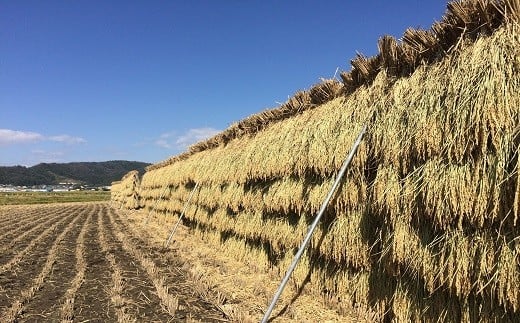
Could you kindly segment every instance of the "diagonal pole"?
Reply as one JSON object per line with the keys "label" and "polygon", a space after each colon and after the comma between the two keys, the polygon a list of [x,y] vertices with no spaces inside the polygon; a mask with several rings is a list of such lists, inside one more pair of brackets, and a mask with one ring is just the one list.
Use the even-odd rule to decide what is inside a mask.
{"label": "diagonal pole", "polygon": [[299,261],[305,249],[311,238],[313,233],[319,222],[327,206],[341,182],[343,176],[357,150],[358,147],[366,131],[366,126],[363,127],[356,140],[350,152],[340,170],[332,187],[324,201],[318,213],[310,227],[308,232],[285,275],[274,296],[261,322],[263,323],[267,323],[277,301],[281,295],[291,275]]}
{"label": "diagonal pole", "polygon": [[177,222],[172,229],[165,243],[165,247],[166,249],[169,245],[174,234],[184,215],[187,209],[191,199],[194,193],[198,187],[198,183],[197,182],[193,189],[181,213]]}

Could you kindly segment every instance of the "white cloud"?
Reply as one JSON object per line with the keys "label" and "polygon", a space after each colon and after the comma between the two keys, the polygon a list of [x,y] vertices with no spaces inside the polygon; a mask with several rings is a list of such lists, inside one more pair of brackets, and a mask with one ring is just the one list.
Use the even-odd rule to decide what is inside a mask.
{"label": "white cloud", "polygon": [[78,137],[74,137],[69,135],[45,136],[39,133],[27,131],[21,131],[6,129],[0,129],[0,145],[10,145],[26,143],[33,143],[43,141],[51,141],[69,144],[75,144],[84,143],[87,141],[85,139]]}
{"label": "white cloud", "polygon": [[43,140],[44,136],[38,133],[32,132],[22,131],[18,131],[6,129],[0,129],[0,145],[6,145],[22,143],[28,143],[37,142]]}
{"label": "white cloud", "polygon": [[68,144],[75,144],[86,143],[86,140],[82,138],[78,137],[75,137],[67,135],[60,135],[56,136],[51,136],[47,138],[51,141],[60,142],[62,142]]}
{"label": "white cloud", "polygon": [[209,138],[215,135],[221,131],[221,130],[216,129],[208,127],[203,128],[194,128],[189,130],[183,134],[177,136],[175,132],[166,133],[162,134],[155,142],[156,145],[163,148],[170,149],[174,148],[178,150],[185,150],[191,145]]}
{"label": "white cloud", "polygon": [[176,135],[175,134],[174,132],[170,133],[165,133],[160,135],[159,139],[156,140],[155,143],[158,146],[164,148],[169,149],[173,148],[173,142],[172,138]]}

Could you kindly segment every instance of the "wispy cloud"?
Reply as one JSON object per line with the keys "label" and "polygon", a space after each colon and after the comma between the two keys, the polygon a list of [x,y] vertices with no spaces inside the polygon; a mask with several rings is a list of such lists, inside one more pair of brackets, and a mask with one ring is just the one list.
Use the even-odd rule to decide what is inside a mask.
{"label": "wispy cloud", "polygon": [[18,131],[6,129],[0,129],[0,145],[6,145],[24,143],[29,143],[41,141],[45,138],[41,134],[33,132],[22,131]]}
{"label": "wispy cloud", "polygon": [[175,140],[171,138],[175,138],[175,133],[173,132],[169,133],[165,133],[160,135],[160,136],[155,142],[156,145],[163,148],[169,149],[173,148],[173,145],[175,141]]}
{"label": "wispy cloud", "polygon": [[170,149],[185,150],[191,145],[203,140],[207,139],[215,135],[221,131],[210,127],[203,128],[194,128],[189,130],[182,134],[178,134],[174,132],[165,133],[161,134],[159,138],[155,142],[156,145],[163,148]]}
{"label": "wispy cloud", "polygon": [[0,129],[0,145],[14,145],[19,144],[32,143],[44,141],[50,141],[63,143],[68,144],[77,144],[84,143],[87,141],[80,137],[76,137],[64,134],[62,135],[50,136],[46,136],[42,134],[34,132],[28,131],[22,131],[7,129]]}
{"label": "wispy cloud", "polygon": [[51,136],[47,138],[51,141],[60,142],[68,144],[75,144],[86,143],[86,140],[82,138],[78,137],[75,137],[67,135],[60,135],[56,136]]}

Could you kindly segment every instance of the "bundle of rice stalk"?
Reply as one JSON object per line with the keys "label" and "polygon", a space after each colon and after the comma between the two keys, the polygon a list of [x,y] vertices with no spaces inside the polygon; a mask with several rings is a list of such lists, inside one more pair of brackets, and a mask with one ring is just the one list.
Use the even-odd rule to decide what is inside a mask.
{"label": "bundle of rice stalk", "polygon": [[483,303],[497,299],[499,304],[507,311],[517,312],[519,304],[519,294],[517,286],[520,281],[520,264],[514,260],[520,258],[520,248],[516,238],[507,241],[505,236],[498,236],[505,241],[496,243],[496,234],[485,231],[467,235],[462,230],[454,230],[430,237],[422,236],[405,223],[399,222],[394,225],[394,231],[390,241],[392,253],[392,261],[397,263],[402,273],[407,273],[423,282],[425,291],[432,293],[439,289],[443,289],[462,302],[466,301],[472,297],[479,297]]}
{"label": "bundle of rice stalk", "polygon": [[395,292],[393,298],[391,309],[391,315],[396,322],[414,322],[418,321],[425,322],[461,322],[461,304],[447,296],[444,292],[440,290],[433,294],[426,293],[412,281],[402,278],[397,280]]}
{"label": "bundle of rice stalk", "polygon": [[497,265],[497,270],[498,276],[496,281],[498,293],[498,299],[501,304],[510,305],[515,313],[520,309],[520,240],[517,236],[515,240],[508,243],[503,243],[500,248]]}
{"label": "bundle of rice stalk", "polygon": [[[402,173],[408,173],[413,167],[412,162],[425,161],[433,157],[440,156],[448,162],[460,163],[492,148],[506,155],[510,150],[511,134],[519,119],[518,112],[515,107],[519,100],[515,89],[520,85],[518,64],[514,64],[519,51],[511,49],[519,40],[509,28],[504,28],[487,38],[478,40],[473,44],[467,47],[456,57],[428,67],[419,68],[410,78],[397,80],[387,94],[382,93],[380,100],[391,106],[379,111],[376,115],[376,125],[371,133],[377,158],[384,164],[393,164]],[[495,93],[502,93],[498,97]]]}
{"label": "bundle of rice stalk", "polygon": [[121,191],[123,206],[128,209],[134,209],[139,207],[139,190],[140,182],[139,175],[138,171],[131,171],[125,174],[121,180]]}
{"label": "bundle of rice stalk", "polygon": [[[313,265],[311,273],[311,281],[325,298],[333,299],[337,301],[336,308],[341,308],[341,303],[345,304],[349,307],[364,308],[367,310],[373,305],[371,295],[371,275],[369,271],[359,270],[339,265],[335,263],[320,262]],[[385,285],[384,282],[380,282],[379,289],[384,289]],[[379,319],[383,317],[379,312]]]}
{"label": "bundle of rice stalk", "polygon": [[[281,242],[285,236],[281,234],[285,229],[282,223],[278,226],[274,227],[266,223],[266,222],[263,218],[262,213],[257,211],[258,212],[242,212],[239,214],[232,216],[233,221],[233,225],[232,231],[241,236],[248,239],[253,240],[269,241],[267,235],[270,230],[275,229],[274,234],[279,234],[279,240],[275,240],[271,243],[275,248],[283,246]],[[222,218],[224,222],[229,222],[229,216]]]}
{"label": "bundle of rice stalk", "polygon": [[421,287],[431,292],[444,285],[463,297],[467,297],[472,283],[468,276],[472,265],[469,256],[470,251],[468,245],[468,241],[464,236],[460,235],[454,237],[440,236],[433,240],[430,245],[426,245],[421,241],[421,237],[405,223],[399,222],[394,225],[394,230],[391,241],[392,261],[397,264],[401,274],[406,272],[419,277],[425,284]]}
{"label": "bundle of rice stalk", "polygon": [[[427,286],[424,287],[433,290],[438,273],[432,265],[433,259],[430,250],[424,247],[420,238],[404,221],[399,221],[393,224],[393,231],[389,233],[384,242],[383,249],[389,249],[391,253],[391,259],[381,258],[386,262],[390,262],[385,265],[395,271],[394,264],[398,264],[396,275],[400,275],[406,272],[412,272],[419,276],[424,273],[432,275],[427,275],[421,276]],[[436,270],[442,270],[440,268]]]}
{"label": "bundle of rice stalk", "polygon": [[373,199],[371,202],[375,214],[392,214],[392,218],[396,217],[395,212],[399,212],[402,193],[403,189],[400,181],[399,174],[393,166],[378,167],[376,177],[370,189]]}
{"label": "bundle of rice stalk", "polygon": [[312,87],[309,91],[309,93],[312,103],[316,105],[319,105],[329,101],[339,96],[341,92],[343,87],[342,83],[334,79],[322,79],[322,82]]}
{"label": "bundle of rice stalk", "polygon": [[120,202],[121,196],[120,197],[122,188],[121,183],[120,181],[115,181],[111,183],[111,201],[116,202]]}
{"label": "bundle of rice stalk", "polygon": [[306,109],[310,106],[311,100],[310,93],[307,91],[297,91],[294,96],[289,99],[288,100],[285,105],[290,110],[298,112],[301,112]]}
{"label": "bundle of rice stalk", "polygon": [[251,213],[245,212],[238,215],[229,215],[226,210],[219,209],[212,211],[201,207],[193,206],[188,206],[185,216],[190,220],[202,224],[206,227],[211,228],[218,232],[224,233],[238,237],[248,239],[252,241],[262,241],[269,244],[273,250],[280,252],[286,248],[288,243],[287,239],[292,238],[290,233],[294,230],[291,227],[287,228],[282,225],[277,225],[270,220],[264,221],[261,213]]}
{"label": "bundle of rice stalk", "polygon": [[365,210],[361,209],[338,214],[337,218],[333,221],[331,225],[322,232],[322,236],[316,235],[316,239],[320,238],[320,241],[314,241],[310,248],[317,248],[319,252],[324,258],[332,260],[337,263],[345,263],[354,268],[360,268],[369,269],[371,266],[371,246],[369,243],[375,239],[369,235],[371,234],[367,219],[370,216]]}
{"label": "bundle of rice stalk", "polygon": [[[298,216],[297,223],[290,223],[295,215],[273,214],[265,213],[261,211],[230,213],[230,208],[226,206],[218,208],[210,208],[200,205],[196,200],[187,208],[186,215],[189,219],[205,224],[221,232],[231,232],[239,236],[254,240],[260,240],[270,244],[272,249],[278,252],[298,247],[306,232],[309,219],[314,215]],[[363,212],[347,212],[344,216],[340,216],[327,227],[319,228],[311,243],[311,247],[315,248],[327,258],[340,262],[346,261],[357,267],[362,266],[369,267],[369,247],[363,241],[368,235],[364,230],[362,221],[364,217]],[[163,204],[159,203],[156,207],[158,211],[166,208],[166,212],[177,213],[181,212],[185,200],[179,199],[171,199]]]}
{"label": "bundle of rice stalk", "polygon": [[399,58],[401,54],[400,53],[400,48],[395,38],[387,35],[380,38],[378,42],[379,55],[381,59],[381,63],[382,67],[388,74],[393,75],[399,75],[402,69]]}
{"label": "bundle of rice stalk", "polygon": [[[317,228],[311,240],[309,248],[316,256],[338,263],[344,263],[354,268],[370,268],[371,247],[367,242],[374,240],[370,235],[367,214],[361,210],[354,210],[344,213],[340,213],[336,219],[329,225],[324,223]],[[259,239],[270,245],[273,250],[280,253],[299,247],[308,228],[310,217],[300,216],[296,224],[292,224],[281,214],[278,218],[268,217],[261,213],[252,214],[248,213],[239,213],[233,219],[234,227],[229,230],[238,235],[253,239]],[[232,222],[224,217],[224,221]]]}
{"label": "bundle of rice stalk", "polygon": [[272,184],[266,187],[262,196],[264,207],[267,212],[279,212],[287,214],[292,211],[300,213],[307,208],[302,203],[309,202],[304,199],[304,190],[305,190],[303,181],[291,179],[286,180],[281,180],[273,182]]}
{"label": "bundle of rice stalk", "polygon": [[[405,59],[407,64],[414,67],[421,63],[426,64],[430,63],[438,54],[441,49],[438,41],[434,32],[425,30],[421,30],[409,28],[404,32],[402,40],[403,42],[403,50],[405,53],[409,47],[411,53]],[[423,59],[423,63],[419,61]]]}
{"label": "bundle of rice stalk", "polygon": [[[211,209],[221,208],[237,214],[241,210],[250,211],[261,211],[266,213],[293,214],[307,213],[310,217],[316,213],[332,184],[332,178],[316,184],[303,180],[298,180],[294,178],[282,178],[282,179],[259,185],[244,185],[232,183],[217,185],[202,185],[198,191],[193,195],[192,203]],[[358,185],[357,181],[362,181],[362,177],[358,174],[353,178],[349,179],[338,191],[331,207],[335,210],[344,210],[356,207],[366,196],[366,188],[363,181]],[[163,199],[177,199],[186,201],[190,195],[193,188],[180,187],[163,195]]]}
{"label": "bundle of rice stalk", "polygon": [[[338,213],[345,210],[352,210],[357,208],[361,205],[367,204],[368,188],[364,175],[360,173],[358,169],[347,172],[345,180],[336,192],[333,199],[329,205],[329,209]],[[317,213],[323,201],[333,184],[334,178],[331,177],[315,181],[317,182],[313,184],[312,179],[304,179],[300,180],[301,190],[295,190],[291,199],[294,200],[292,203],[300,213],[305,213],[312,216]],[[276,204],[270,202],[268,207],[276,208]],[[276,191],[273,194],[278,195]]]}
{"label": "bundle of rice stalk", "polygon": [[194,235],[204,240],[209,244],[215,247],[218,252],[229,255],[241,262],[253,265],[260,270],[267,271],[270,267],[269,255],[261,248],[255,248],[248,245],[245,240],[234,236],[230,236],[223,239],[221,234],[213,230],[209,230],[201,226],[193,231]]}
{"label": "bundle of rice stalk", "polygon": [[[198,194],[194,194],[193,199],[193,203],[199,205],[203,205],[210,209],[216,209],[221,203],[222,197],[222,191],[226,189],[216,185],[207,185],[201,185],[199,189]],[[172,193],[172,197],[175,198],[185,200],[190,196],[185,194],[189,192],[180,192],[182,188]]]}
{"label": "bundle of rice stalk", "polygon": [[424,204],[424,216],[433,219],[436,226],[440,228],[446,229],[456,224],[460,229],[464,224],[469,224],[480,229],[486,223],[490,224],[504,217],[502,213],[504,200],[500,195],[502,185],[508,175],[505,171],[505,167],[500,165],[494,155],[489,155],[476,162],[460,165],[446,165],[438,160],[432,160],[426,163],[422,169],[423,180],[424,184],[421,191]]}

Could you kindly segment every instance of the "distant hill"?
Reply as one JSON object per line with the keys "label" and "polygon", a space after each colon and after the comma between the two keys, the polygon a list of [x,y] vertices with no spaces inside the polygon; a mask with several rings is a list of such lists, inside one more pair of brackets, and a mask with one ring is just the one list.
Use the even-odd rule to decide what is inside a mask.
{"label": "distant hill", "polygon": [[138,170],[141,174],[144,173],[144,168],[151,164],[142,162],[130,161],[120,161],[92,162],[53,163],[43,163],[30,167],[18,166],[0,167],[0,184],[8,184],[21,186],[53,184],[57,184],[61,182],[70,182],[98,186],[110,185],[113,181],[120,180],[123,175],[132,170]]}

